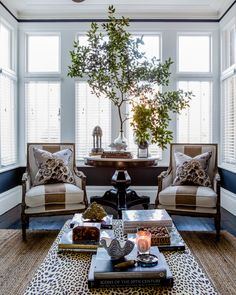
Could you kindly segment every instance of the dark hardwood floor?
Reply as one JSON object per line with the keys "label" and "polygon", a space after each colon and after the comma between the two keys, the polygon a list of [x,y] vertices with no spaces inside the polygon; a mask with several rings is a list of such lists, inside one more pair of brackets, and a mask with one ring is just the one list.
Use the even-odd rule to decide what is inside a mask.
{"label": "dark hardwood floor", "polygon": [[[212,218],[201,218],[197,217],[177,216],[173,215],[172,217],[175,224],[179,231],[215,231],[214,222]],[[63,226],[64,222],[73,216],[66,215],[68,216],[39,217],[35,218],[31,218],[29,226],[30,229],[59,229]],[[0,216],[0,228],[5,229],[21,229],[20,217],[20,213],[21,207],[18,205],[4,214]],[[236,217],[224,209],[222,207],[222,219],[221,226],[222,230],[226,230],[235,236],[236,236]],[[114,213],[113,211],[108,213]]]}

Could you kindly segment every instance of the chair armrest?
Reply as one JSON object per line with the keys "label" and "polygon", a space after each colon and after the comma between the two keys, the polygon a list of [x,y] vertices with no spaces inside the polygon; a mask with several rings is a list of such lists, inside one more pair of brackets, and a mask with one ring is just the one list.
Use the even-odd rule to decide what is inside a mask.
{"label": "chair armrest", "polygon": [[158,193],[164,189],[172,184],[172,170],[169,170],[165,171],[161,172],[161,173],[158,177]]}
{"label": "chair armrest", "polygon": [[219,174],[218,172],[214,175],[213,182],[213,187],[214,191],[218,194],[218,193],[220,189],[221,179]]}
{"label": "chair armrest", "polygon": [[27,191],[31,188],[31,180],[30,175],[27,171],[23,174],[22,179],[22,206],[25,206],[25,195]]}
{"label": "chair armrest", "polygon": [[85,190],[86,186],[86,178],[85,174],[81,171],[78,170],[77,167],[74,167],[74,174],[76,186],[80,187],[81,189]]}

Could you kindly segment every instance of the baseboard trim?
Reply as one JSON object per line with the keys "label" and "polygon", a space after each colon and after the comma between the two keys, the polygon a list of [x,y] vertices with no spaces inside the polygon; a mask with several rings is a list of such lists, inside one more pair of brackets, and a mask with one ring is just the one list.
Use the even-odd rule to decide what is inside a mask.
{"label": "baseboard trim", "polygon": [[233,193],[225,189],[221,188],[221,206],[225,209],[231,213],[235,216],[236,216],[236,194]]}
{"label": "baseboard trim", "polygon": [[0,194],[0,215],[4,214],[5,213],[20,203],[21,203],[21,186],[17,186],[13,188]]}
{"label": "baseboard trim", "polygon": [[[150,197],[150,204],[154,204],[157,194],[157,186],[131,186],[130,188],[136,191],[136,193],[140,196],[146,196]],[[90,201],[90,197],[95,196],[103,196],[104,193],[108,190],[112,188],[112,186],[88,186],[86,187],[88,199],[89,203]]]}

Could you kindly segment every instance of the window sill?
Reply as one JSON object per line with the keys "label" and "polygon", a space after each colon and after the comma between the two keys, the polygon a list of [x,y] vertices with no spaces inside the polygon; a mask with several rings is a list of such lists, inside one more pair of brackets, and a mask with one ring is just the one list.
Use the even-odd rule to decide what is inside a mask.
{"label": "window sill", "polygon": [[222,164],[218,165],[219,168],[224,169],[233,173],[236,173],[236,165],[231,164],[221,163]]}
{"label": "window sill", "polygon": [[20,165],[18,164],[13,164],[15,165],[11,165],[4,167],[0,167],[0,173],[1,173],[15,169],[20,167]]}

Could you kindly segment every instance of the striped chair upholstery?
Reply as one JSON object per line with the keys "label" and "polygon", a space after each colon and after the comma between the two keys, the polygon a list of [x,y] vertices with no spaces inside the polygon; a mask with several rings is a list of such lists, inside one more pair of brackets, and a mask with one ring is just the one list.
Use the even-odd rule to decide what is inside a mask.
{"label": "striped chair upholstery", "polygon": [[[161,174],[158,178],[158,194],[156,200],[156,208],[160,208],[165,209],[172,214],[197,216],[214,217],[217,233],[217,237],[219,237],[220,229],[220,178],[217,169],[217,144],[171,144],[170,151],[170,164],[168,170],[161,173]],[[209,163],[207,172],[212,183],[212,188],[208,187],[189,185],[172,186],[173,182],[176,176],[176,166],[174,154],[176,152],[180,152],[192,157],[209,151],[212,153]]]}
{"label": "striped chair upholstery", "polygon": [[[22,231],[23,239],[26,239],[26,228],[29,221],[29,217],[33,216],[54,215],[71,214],[84,211],[87,208],[88,204],[86,192],[86,178],[82,172],[77,170],[75,163],[75,145],[72,143],[67,144],[63,143],[59,144],[53,143],[39,144],[29,143],[27,146],[27,164],[26,171],[23,176],[22,181],[23,190],[22,191]],[[57,183],[32,186],[36,175],[38,171],[38,167],[34,157],[33,148],[36,148],[54,153],[66,149],[72,149],[72,156],[68,165],[72,173],[75,180],[75,184],[67,183]]]}

